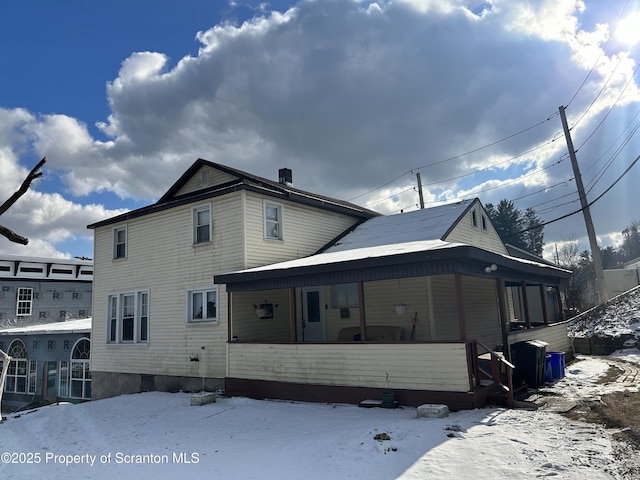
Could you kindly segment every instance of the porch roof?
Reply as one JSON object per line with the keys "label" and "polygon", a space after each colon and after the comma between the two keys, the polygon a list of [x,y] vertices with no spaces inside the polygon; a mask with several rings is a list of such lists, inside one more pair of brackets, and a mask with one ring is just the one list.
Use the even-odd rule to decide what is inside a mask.
{"label": "porch roof", "polygon": [[[530,260],[495,253],[465,244],[447,242],[440,240],[424,240],[388,245],[382,245],[322,253],[303,258],[214,276],[214,283],[227,285],[227,291],[245,291],[344,283],[457,273],[537,283],[556,285],[570,276],[571,272],[558,267]],[[485,267],[496,264],[497,269],[487,272]]]}

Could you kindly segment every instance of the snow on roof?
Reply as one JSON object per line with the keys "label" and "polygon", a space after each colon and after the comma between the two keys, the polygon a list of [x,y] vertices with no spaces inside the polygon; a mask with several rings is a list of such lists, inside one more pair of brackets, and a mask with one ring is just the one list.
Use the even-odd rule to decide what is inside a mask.
{"label": "snow on roof", "polygon": [[288,261],[256,267],[240,271],[233,273],[246,273],[290,269],[310,266],[335,264],[347,261],[361,260],[368,258],[374,258],[439,249],[450,248],[464,245],[459,243],[446,242],[439,240],[425,240],[389,245],[383,245],[366,247],[349,250],[328,251],[324,253],[317,254],[306,257]]}
{"label": "snow on roof", "polygon": [[92,318],[86,318],[82,319],[70,320],[68,321],[51,323],[12,328],[0,330],[0,335],[38,334],[72,333],[91,333],[91,328]]}
{"label": "snow on roof", "polygon": [[379,246],[429,240],[441,240],[457,219],[464,213],[475,200],[465,200],[458,202],[405,213],[395,214],[371,218],[360,225],[324,252],[334,252],[366,247]]}
{"label": "snow on roof", "polygon": [[0,260],[10,261],[14,261],[38,263],[48,263],[74,265],[91,265],[94,263],[90,260],[85,260],[73,258],[55,257],[36,257],[19,255],[9,254],[0,254]]}

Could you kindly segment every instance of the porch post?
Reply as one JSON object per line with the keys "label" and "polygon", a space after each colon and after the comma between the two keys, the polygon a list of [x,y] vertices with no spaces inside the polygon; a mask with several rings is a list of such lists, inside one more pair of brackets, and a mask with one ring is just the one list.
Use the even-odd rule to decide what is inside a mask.
{"label": "porch post", "polygon": [[521,284],[522,296],[523,304],[525,319],[525,323],[527,328],[531,328],[530,317],[529,307],[527,294],[526,283],[524,280]]}
{"label": "porch post", "polygon": [[540,283],[539,285],[543,315],[543,320],[545,325],[548,325],[549,323],[547,308],[546,295],[546,289],[544,284]]}
{"label": "porch post", "polygon": [[464,301],[462,287],[462,275],[459,273],[455,273],[455,286],[456,290],[457,310],[459,323],[460,337],[461,340],[466,340],[466,322],[464,308]]}
{"label": "porch post", "polygon": [[365,341],[367,337],[366,334],[365,306],[363,281],[358,281],[358,292],[359,310],[360,314],[359,316],[361,341]]}
{"label": "porch post", "polygon": [[297,341],[297,331],[296,312],[297,314],[296,307],[296,300],[295,287],[291,287],[289,290],[289,299],[290,317],[289,322],[290,320],[290,341],[295,342]]}
{"label": "porch post", "polygon": [[511,361],[510,356],[510,351],[508,342],[507,325],[506,295],[504,278],[496,278],[496,285],[501,331],[502,335],[503,349],[503,355],[507,361]]}
{"label": "porch post", "polygon": [[560,320],[562,321],[566,320],[564,310],[560,293],[560,287],[558,284],[555,289],[556,291],[556,295],[559,311]]}
{"label": "porch post", "polygon": [[228,329],[227,336],[227,343],[231,341],[232,339],[232,293],[228,291],[227,292],[227,331]]}

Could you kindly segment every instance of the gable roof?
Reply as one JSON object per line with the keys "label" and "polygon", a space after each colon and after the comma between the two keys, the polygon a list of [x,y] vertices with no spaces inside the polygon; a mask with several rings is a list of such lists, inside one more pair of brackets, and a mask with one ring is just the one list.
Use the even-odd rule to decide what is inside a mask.
{"label": "gable roof", "polygon": [[365,221],[314,255],[293,260],[218,275],[214,276],[214,284],[227,284],[227,291],[237,291],[352,282],[462,272],[474,275],[495,277],[494,270],[487,274],[485,266],[496,263],[503,277],[525,280],[535,278],[553,283],[569,276],[569,271],[540,261],[525,259],[486,250],[470,245],[445,240],[449,233],[473,206],[480,203],[478,198],[407,213],[377,217]]}
{"label": "gable roof", "polygon": [[479,200],[472,199],[410,212],[374,217],[362,223],[331,245],[322,250],[327,253],[363,248],[402,244],[412,242],[443,240],[465,213]]}
{"label": "gable roof", "polygon": [[[325,210],[344,214],[363,219],[368,219],[381,214],[352,203],[295,188],[289,185],[274,181],[230,167],[198,158],[181,176],[156,203],[89,225],[91,229],[128,220],[185,204],[191,203],[241,190],[246,190],[279,199],[316,207]],[[233,181],[216,185],[180,195],[177,194],[202,167],[210,167],[235,177]]]}

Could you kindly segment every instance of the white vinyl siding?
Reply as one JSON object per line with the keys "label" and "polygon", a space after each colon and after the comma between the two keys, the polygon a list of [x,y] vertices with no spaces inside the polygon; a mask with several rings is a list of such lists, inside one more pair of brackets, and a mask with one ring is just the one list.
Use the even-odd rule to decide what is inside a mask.
{"label": "white vinyl siding", "polygon": [[391,389],[433,390],[465,392],[470,388],[465,344],[461,342],[444,344],[405,343],[397,344],[307,344],[303,345],[289,344],[229,344],[229,376],[235,378],[328,385],[373,387],[386,388],[387,373]]}
{"label": "white vinyl siding", "polygon": [[[131,220],[128,225],[128,262],[110,262],[98,253],[94,261],[96,274],[94,290],[91,366],[93,372],[112,372],[223,378],[226,364],[225,345],[227,339],[226,314],[227,295],[224,286],[218,286],[217,322],[186,322],[188,290],[202,286],[213,287],[213,274],[244,268],[242,191],[212,200],[213,224],[212,242],[193,248],[192,219],[192,205],[185,205]],[[117,292],[135,292],[142,285],[149,291],[148,316],[148,342],[142,342],[135,348],[108,341],[109,329],[104,327],[104,321],[109,317],[107,297]],[[95,252],[104,251],[110,229],[105,227],[95,230]],[[183,361],[198,354],[199,362]],[[262,242],[262,227],[260,226],[260,239]],[[144,318],[141,314],[141,332]]]}
{"label": "white vinyl siding", "polygon": [[179,196],[218,185],[239,180],[238,178],[229,174],[222,172],[221,171],[207,166],[204,166],[188,180],[176,194],[176,196]]}
{"label": "white vinyl siding", "polygon": [[324,211],[307,206],[285,201],[280,202],[283,206],[284,237],[282,241],[272,241],[264,238],[264,199],[259,195],[247,192],[245,196],[245,212],[244,231],[246,262],[243,268],[249,268],[304,257],[312,254],[357,222],[353,217]]}
{"label": "white vinyl siding", "polygon": [[[111,261],[112,226],[95,228],[94,291],[91,366],[93,372],[110,372],[224,378],[226,369],[227,315],[227,295],[224,285],[217,286],[217,322],[187,322],[184,317],[188,311],[188,291],[197,286],[213,285],[213,275],[310,255],[358,221],[352,217],[324,211],[303,205],[282,201],[286,229],[284,241],[269,241],[264,238],[264,197],[244,190],[211,199],[213,231],[210,243],[193,248],[192,209],[202,203],[182,205],[129,220],[127,224],[127,262]],[[108,341],[109,328],[104,328],[109,316],[107,297],[118,292],[136,291],[142,285],[150,292],[149,317],[152,321],[148,342],[135,348]],[[274,318],[261,320],[265,335],[284,336],[283,328],[288,328],[288,292],[283,301],[269,297],[252,298],[246,308],[252,309],[254,303],[274,303]],[[190,357],[198,355],[199,362],[188,361]],[[209,175],[210,182],[215,175],[212,170]]]}
{"label": "white vinyl siding", "polygon": [[463,243],[478,247],[495,253],[504,254],[508,254],[504,244],[495,230],[492,224],[486,215],[479,202],[474,202],[468,212],[460,219],[449,233],[442,240],[450,242],[456,242]]}

